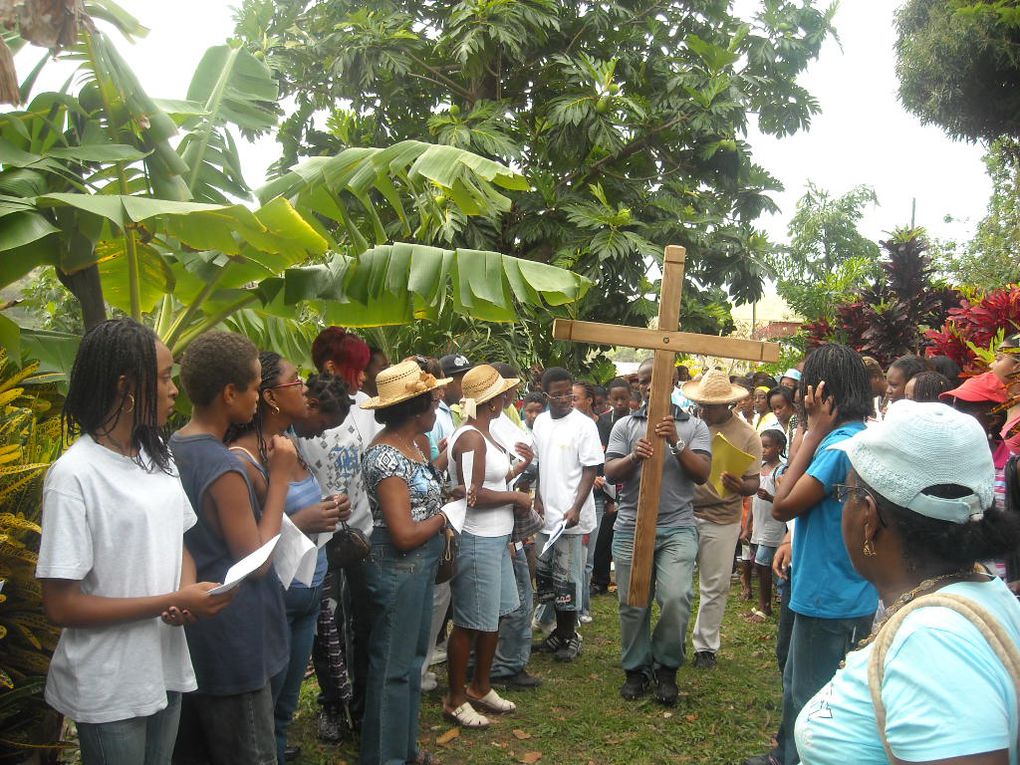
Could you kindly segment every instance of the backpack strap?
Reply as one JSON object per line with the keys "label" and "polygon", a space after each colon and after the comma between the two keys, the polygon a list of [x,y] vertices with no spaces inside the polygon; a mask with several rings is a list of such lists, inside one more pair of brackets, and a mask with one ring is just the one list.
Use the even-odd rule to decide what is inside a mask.
{"label": "backpack strap", "polygon": [[926,607],[944,607],[961,614],[981,633],[1011,676],[1017,698],[1020,703],[1020,651],[997,618],[976,601],[953,593],[937,592],[918,598],[901,608],[883,625],[874,642],[872,654],[869,661],[868,674],[869,688],[875,710],[876,722],[882,743],[890,762],[896,762],[886,734],[886,712],[881,696],[882,683],[884,678],[885,659],[896,633],[906,617],[916,609]]}

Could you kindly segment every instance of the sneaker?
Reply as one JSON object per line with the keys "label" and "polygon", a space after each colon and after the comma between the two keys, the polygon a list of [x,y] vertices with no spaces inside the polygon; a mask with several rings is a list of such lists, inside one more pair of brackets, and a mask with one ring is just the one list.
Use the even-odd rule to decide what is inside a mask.
{"label": "sneaker", "polygon": [[562,640],[556,632],[551,632],[545,639],[538,643],[533,644],[532,651],[540,653],[556,653],[565,646],[566,641]]}
{"label": "sneaker", "polygon": [[555,660],[562,662],[570,662],[579,657],[582,653],[582,647],[583,641],[581,635],[575,631],[572,637],[568,640],[563,642],[562,647],[555,652]]}
{"label": "sneaker", "polygon": [[447,655],[446,642],[438,645],[434,648],[429,660],[430,665],[438,664],[446,662],[447,658]]}
{"label": "sneaker", "polygon": [[336,707],[328,706],[324,706],[319,713],[318,722],[318,738],[322,741],[332,743],[340,741],[342,737],[339,711]]}
{"label": "sneaker", "polygon": [[679,691],[676,681],[676,670],[668,667],[661,667],[655,670],[655,681],[656,685],[655,694],[655,699],[663,705],[671,707],[675,705],[678,699]]}
{"label": "sneaker", "polygon": [[631,701],[639,699],[647,693],[648,689],[648,677],[643,671],[626,671],[626,681],[620,689],[620,694],[623,699]]}
{"label": "sneaker", "polygon": [[421,692],[430,692],[435,690],[438,686],[438,679],[436,673],[427,670],[424,674],[421,684]]}
{"label": "sneaker", "polygon": [[580,624],[589,624],[593,622],[593,618],[590,614],[584,613],[578,616],[578,620]]}
{"label": "sneaker", "polygon": [[525,668],[515,674],[508,676],[494,676],[490,677],[491,684],[496,685],[503,689],[510,690],[529,690],[537,688],[543,684],[542,679],[527,672]]}
{"label": "sneaker", "polygon": [[700,651],[695,653],[694,667],[701,669],[711,669],[716,667],[716,653],[708,651]]}

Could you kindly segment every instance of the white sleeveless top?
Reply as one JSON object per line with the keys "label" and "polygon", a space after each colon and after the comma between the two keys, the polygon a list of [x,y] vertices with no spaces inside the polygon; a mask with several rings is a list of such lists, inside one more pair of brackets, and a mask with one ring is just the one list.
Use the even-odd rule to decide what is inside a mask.
{"label": "white sleeveless top", "polygon": [[[458,477],[458,467],[453,454],[454,445],[461,434],[467,431],[475,431],[482,435],[486,443],[484,480],[483,487],[494,491],[507,492],[506,476],[510,468],[510,460],[506,452],[485,436],[472,425],[463,425],[455,431],[448,444],[449,472],[454,485],[466,483]],[[475,536],[488,537],[495,537],[508,535],[512,532],[514,520],[512,503],[496,507],[478,508],[468,508],[465,524],[463,530]]]}

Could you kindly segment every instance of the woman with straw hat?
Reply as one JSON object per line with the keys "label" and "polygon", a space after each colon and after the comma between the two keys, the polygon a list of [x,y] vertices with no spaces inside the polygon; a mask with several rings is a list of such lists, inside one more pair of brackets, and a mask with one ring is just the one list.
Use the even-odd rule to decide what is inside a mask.
{"label": "woman with straw hat", "polygon": [[[465,485],[468,510],[458,547],[457,570],[452,582],[453,626],[448,642],[449,695],[444,703],[444,716],[464,727],[483,728],[489,726],[489,719],[478,712],[476,706],[488,712],[513,713],[517,706],[495,693],[490,684],[490,671],[498,640],[499,618],[516,610],[519,604],[517,584],[508,550],[515,512],[526,513],[531,510],[530,494],[508,490],[508,486],[529,464],[531,460],[522,460],[512,467],[509,455],[490,433],[490,423],[500,416],[505,392],[519,384],[518,378],[504,379],[493,366],[483,364],[474,367],[465,374],[462,383],[462,409],[468,421],[452,435],[448,446],[450,473],[454,482]],[[465,682],[472,644],[475,649],[475,667],[470,686]]]}
{"label": "woman with straw hat", "polygon": [[372,552],[367,569],[368,612],[372,615],[365,708],[361,732],[361,763],[368,765],[432,762],[432,758],[417,747],[422,669],[428,649],[433,585],[448,521],[442,511],[441,481],[414,441],[434,427],[438,402],[436,390],[447,382],[422,371],[414,361],[406,361],[380,372],[377,378],[378,395],[360,404],[363,409],[374,410],[376,420],[384,426],[364,454],[363,471],[373,519]]}
{"label": "woman with straw hat", "polygon": [[1020,606],[1005,584],[976,562],[998,556],[1020,544],[1020,519],[993,506],[993,463],[983,428],[971,417],[941,404],[902,401],[891,406],[884,420],[831,447],[845,454],[852,468],[845,482],[834,487],[842,506],[841,533],[854,568],[878,589],[886,608],[885,615],[824,687],[804,707],[796,721],[796,739],[801,761],[809,765],[852,762],[862,765],[892,762],[1004,765],[1017,762],[1018,734],[1017,689],[1020,685]]}

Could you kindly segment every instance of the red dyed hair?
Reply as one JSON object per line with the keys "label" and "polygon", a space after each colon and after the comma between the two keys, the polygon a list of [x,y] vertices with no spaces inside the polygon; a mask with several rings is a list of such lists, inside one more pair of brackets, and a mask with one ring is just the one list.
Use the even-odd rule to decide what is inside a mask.
{"label": "red dyed hair", "polygon": [[369,362],[372,353],[367,343],[360,337],[339,326],[330,326],[320,332],[313,342],[311,349],[312,361],[320,373],[325,373],[325,363],[332,361],[340,375],[347,383],[357,389],[360,383],[359,377]]}

